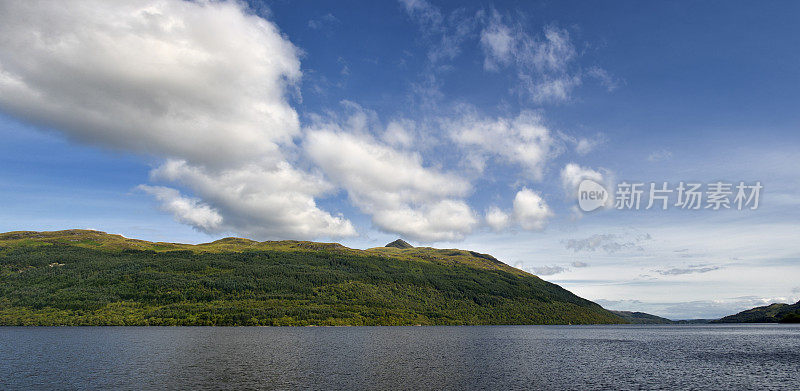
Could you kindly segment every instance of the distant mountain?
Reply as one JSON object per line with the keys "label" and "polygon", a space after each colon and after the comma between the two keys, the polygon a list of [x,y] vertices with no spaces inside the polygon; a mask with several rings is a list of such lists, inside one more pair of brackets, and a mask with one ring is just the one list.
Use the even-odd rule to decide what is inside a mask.
{"label": "distant mountain", "polygon": [[641,312],[621,311],[617,311],[611,310],[609,311],[625,319],[633,324],[671,324],[675,322],[666,318],[661,317]]}
{"label": "distant mountain", "polygon": [[779,322],[786,323],[800,323],[800,300],[796,303],[792,304],[776,303],[743,311],[734,315],[727,316],[713,322],[715,323],[775,323]]}
{"label": "distant mountain", "polygon": [[677,320],[673,321],[675,325],[676,324],[706,324],[711,323],[715,321],[715,319],[686,319],[684,320]]}
{"label": "distant mountain", "polygon": [[398,239],[384,246],[387,247],[393,247],[403,249],[412,248],[414,247],[402,239]]}
{"label": "distant mountain", "polygon": [[11,232],[0,235],[0,325],[417,325],[552,324],[628,323],[624,319],[556,285],[503,263],[489,255],[463,250],[397,246],[358,250],[337,244],[287,240],[260,242],[239,238],[228,238],[197,245],[137,240],[90,230],[70,230],[51,232]]}

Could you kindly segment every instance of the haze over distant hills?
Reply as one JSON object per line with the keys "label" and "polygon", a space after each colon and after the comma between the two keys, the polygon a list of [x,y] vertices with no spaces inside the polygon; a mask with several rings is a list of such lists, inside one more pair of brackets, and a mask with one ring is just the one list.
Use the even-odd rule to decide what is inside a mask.
{"label": "haze over distant hills", "polygon": [[699,319],[673,320],[641,312],[621,311],[609,310],[613,313],[625,319],[632,324],[689,324],[712,323],[800,323],[800,302],[794,304],[776,303],[750,309],[718,319]]}

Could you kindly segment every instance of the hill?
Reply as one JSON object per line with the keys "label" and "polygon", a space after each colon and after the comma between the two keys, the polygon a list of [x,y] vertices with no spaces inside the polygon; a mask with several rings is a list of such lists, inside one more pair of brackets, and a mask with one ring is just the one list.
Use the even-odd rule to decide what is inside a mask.
{"label": "hill", "polygon": [[394,241],[390,243],[383,247],[394,247],[402,249],[411,248],[413,248],[413,246],[401,239],[398,239]]}
{"label": "hill", "polygon": [[716,320],[714,319],[685,319],[681,320],[676,320],[672,322],[675,324],[707,324],[711,323]]}
{"label": "hill", "polygon": [[630,323],[635,324],[672,324],[676,322],[662,317],[641,312],[621,311],[617,311],[611,310],[611,312],[625,319]]}
{"label": "hill", "polygon": [[786,323],[800,323],[800,301],[794,304],[774,303],[767,306],[763,306],[754,308],[740,312],[734,315],[727,316],[713,322],[716,323],[775,323],[779,322]]}
{"label": "hill", "polygon": [[198,245],[142,241],[96,231],[70,230],[51,232],[13,232],[0,234],[0,325],[427,325],[626,323],[596,304],[526,272],[511,267],[486,254],[452,249],[382,247],[365,250],[350,249],[339,244],[298,241],[275,241],[259,242],[238,238],[229,238]]}

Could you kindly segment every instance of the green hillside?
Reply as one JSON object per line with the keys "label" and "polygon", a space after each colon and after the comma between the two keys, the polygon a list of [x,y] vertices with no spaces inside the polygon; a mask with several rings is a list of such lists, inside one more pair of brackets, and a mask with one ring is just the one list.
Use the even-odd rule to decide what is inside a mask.
{"label": "green hillside", "polygon": [[146,242],[95,231],[71,230],[52,232],[13,232],[0,234],[0,325],[370,325],[627,323],[598,305],[528,273],[508,266],[488,255],[462,250],[384,247],[366,250],[349,249],[338,244],[295,241],[257,242],[245,239],[229,238],[198,245]]}
{"label": "green hillside", "polygon": [[625,319],[629,322],[633,324],[672,324],[676,322],[665,318],[654,315],[641,312],[621,311],[617,311],[611,310],[609,311]]}
{"label": "green hillside", "polygon": [[787,323],[800,323],[800,301],[794,304],[776,303],[765,306],[758,307],[743,311],[734,315],[727,316],[713,322],[718,323],[774,323],[778,322]]}

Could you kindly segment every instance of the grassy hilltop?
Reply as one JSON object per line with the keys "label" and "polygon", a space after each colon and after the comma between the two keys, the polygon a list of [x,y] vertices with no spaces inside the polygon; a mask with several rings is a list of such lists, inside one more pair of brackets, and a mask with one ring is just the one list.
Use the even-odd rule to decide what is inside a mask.
{"label": "grassy hilltop", "polygon": [[70,230],[51,232],[11,232],[0,235],[0,325],[425,325],[627,323],[596,304],[526,272],[511,267],[488,255],[464,250],[423,248],[401,246],[356,250],[338,244],[297,241],[277,241],[259,242],[235,237],[198,245],[147,242],[90,230]]}

